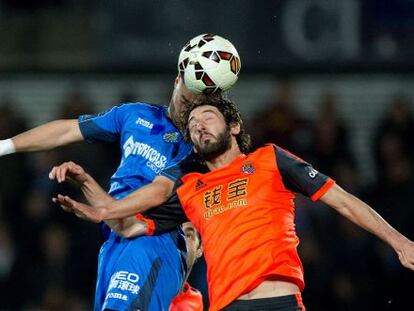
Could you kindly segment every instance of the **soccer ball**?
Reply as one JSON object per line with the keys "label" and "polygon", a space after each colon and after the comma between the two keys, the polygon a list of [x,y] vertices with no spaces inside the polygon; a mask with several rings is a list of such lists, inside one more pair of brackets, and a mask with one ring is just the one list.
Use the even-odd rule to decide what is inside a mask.
{"label": "soccer ball", "polygon": [[193,92],[197,94],[210,94],[215,92],[226,91],[232,87],[237,81],[241,66],[240,58],[236,49],[231,42],[217,35],[208,33],[197,36],[184,46],[180,53],[178,63],[178,70],[184,80],[185,85]]}

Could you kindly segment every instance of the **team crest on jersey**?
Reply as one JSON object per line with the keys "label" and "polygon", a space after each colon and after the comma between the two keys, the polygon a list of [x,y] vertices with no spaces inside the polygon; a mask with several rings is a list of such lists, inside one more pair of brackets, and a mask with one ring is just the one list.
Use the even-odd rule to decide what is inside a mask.
{"label": "team crest on jersey", "polygon": [[164,141],[170,143],[175,143],[179,141],[180,136],[179,132],[167,132],[169,133],[165,133],[163,136]]}
{"label": "team crest on jersey", "polygon": [[255,170],[255,169],[252,164],[251,162],[246,162],[248,163],[244,163],[242,167],[242,172],[246,173],[247,174],[252,174]]}

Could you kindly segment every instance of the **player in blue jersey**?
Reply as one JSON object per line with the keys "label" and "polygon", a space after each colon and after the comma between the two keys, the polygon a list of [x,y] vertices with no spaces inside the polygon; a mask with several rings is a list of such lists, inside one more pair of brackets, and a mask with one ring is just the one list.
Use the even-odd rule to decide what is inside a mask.
{"label": "player in blue jersey", "polygon": [[[191,146],[184,142],[182,134],[171,120],[179,120],[178,116],[185,99],[190,100],[196,96],[186,88],[181,78],[177,77],[174,86],[174,90],[168,108],[144,103],[127,103],[97,115],[84,115],[72,120],[57,120],[45,124],[6,140],[0,140],[0,156],[16,152],[25,152],[46,150],[84,140],[88,142],[101,141],[119,141],[122,152],[122,157],[118,168],[111,178],[111,187],[109,193],[115,199],[123,198],[133,191],[152,182],[160,171],[179,162],[191,152]],[[105,221],[112,229],[106,242],[102,245],[98,260],[98,271],[94,310],[167,310],[174,296],[180,291],[186,270],[185,257],[185,241],[181,231],[174,226],[168,228],[168,220],[162,229],[169,232],[159,235],[128,239],[118,235],[113,232],[122,229],[124,220],[118,221]],[[150,233],[155,229],[152,222],[140,222],[141,228],[147,228]],[[148,197],[148,205],[154,198]]]}

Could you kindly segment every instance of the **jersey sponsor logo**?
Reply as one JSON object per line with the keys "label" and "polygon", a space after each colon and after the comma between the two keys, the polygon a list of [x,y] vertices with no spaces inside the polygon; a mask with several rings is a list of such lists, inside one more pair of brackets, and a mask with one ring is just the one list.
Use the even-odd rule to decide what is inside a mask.
{"label": "jersey sponsor logo", "polygon": [[149,129],[152,129],[154,125],[154,124],[149,121],[146,120],[139,117],[136,121],[135,123],[138,125],[144,126],[145,127]]}
{"label": "jersey sponsor logo", "polygon": [[217,186],[204,192],[203,197],[204,208],[207,210],[204,213],[204,218],[207,219],[211,218],[211,217],[225,212],[238,207],[248,206],[247,196],[248,192],[248,177],[242,178],[231,181],[226,186],[222,185]]}
{"label": "jersey sponsor logo", "polygon": [[127,295],[119,293],[108,293],[106,297],[106,299],[119,299],[125,301],[129,300],[128,299]]}
{"label": "jersey sponsor logo", "polygon": [[156,172],[158,172],[165,167],[167,161],[167,157],[163,155],[158,151],[149,145],[145,143],[139,142],[135,142],[132,134],[125,142],[123,146],[124,154],[125,159],[132,155],[140,156],[147,160],[147,166]]}
{"label": "jersey sponsor logo", "polygon": [[[130,293],[134,295],[137,295],[139,290],[140,290],[140,286],[137,284],[140,278],[136,273],[134,273],[126,271],[118,271],[111,276],[111,277],[109,286],[108,291],[115,289]],[[108,297],[111,298],[116,298],[121,299],[123,298],[117,297]]]}
{"label": "jersey sponsor logo", "polygon": [[306,169],[307,172],[309,177],[312,179],[313,179],[317,176],[319,172],[315,169],[313,167],[307,166]]}
{"label": "jersey sponsor logo", "polygon": [[164,141],[170,143],[175,143],[179,141],[180,136],[179,132],[167,132],[169,133],[165,133],[163,136]]}
{"label": "jersey sponsor logo", "polygon": [[255,170],[255,169],[252,164],[251,162],[246,162],[248,163],[244,163],[242,167],[242,172],[244,172],[246,174],[252,174]]}

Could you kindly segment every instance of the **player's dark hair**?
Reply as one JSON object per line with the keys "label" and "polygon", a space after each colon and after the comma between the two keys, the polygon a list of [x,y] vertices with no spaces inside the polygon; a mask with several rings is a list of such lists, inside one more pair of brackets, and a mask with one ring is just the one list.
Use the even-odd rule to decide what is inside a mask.
{"label": "player's dark hair", "polygon": [[221,94],[210,94],[197,97],[194,101],[187,101],[183,110],[181,117],[181,126],[186,138],[187,142],[191,142],[188,126],[188,119],[190,115],[191,111],[200,106],[209,105],[216,107],[220,112],[223,116],[227,125],[232,126],[230,125],[240,124],[240,132],[236,136],[236,140],[238,144],[239,148],[242,153],[246,153],[250,151],[251,145],[251,140],[250,135],[246,133],[241,115],[239,110],[236,104],[231,100],[225,97]]}

